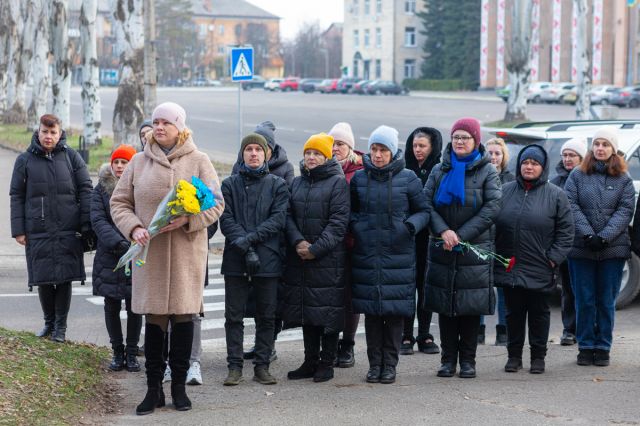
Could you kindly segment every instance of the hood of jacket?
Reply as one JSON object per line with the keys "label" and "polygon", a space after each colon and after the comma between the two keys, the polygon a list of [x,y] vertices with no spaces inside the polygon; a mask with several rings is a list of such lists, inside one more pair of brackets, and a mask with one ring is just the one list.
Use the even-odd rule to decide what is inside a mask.
{"label": "hood of jacket", "polygon": [[[441,161],[442,153],[442,135],[437,129],[430,127],[419,127],[411,133],[407,139],[405,149],[405,157],[406,167],[414,171],[419,178],[425,183],[429,174],[435,165]],[[419,132],[427,134],[430,138],[432,150],[421,166],[419,165],[417,160],[413,151],[413,143],[414,135]]]}
{"label": "hood of jacket", "polygon": [[309,180],[314,181],[322,180],[335,175],[339,175],[344,176],[343,170],[340,164],[333,158],[328,160],[323,164],[318,166],[311,170],[307,169],[304,165],[304,160],[301,160],[300,165],[300,171],[302,177]]}
{"label": "hood of jacket", "polygon": [[[48,152],[46,152],[40,143],[38,136],[38,131],[35,131],[32,136],[30,145],[27,149],[27,151],[35,155],[40,156],[46,156]],[[52,152],[57,153],[66,150],[67,146],[66,141],[66,131],[62,130],[60,139],[55,147]]]}
{"label": "hood of jacket", "polygon": [[[545,157],[545,164],[541,176],[534,183],[533,187],[540,186],[548,181],[549,171],[550,167],[549,166],[550,161],[547,153],[545,149],[539,145],[534,144],[532,145],[527,145],[527,148],[531,146],[535,146],[539,148],[543,153]],[[519,165],[521,161],[521,157],[524,149],[519,152],[517,157],[516,166],[516,179],[518,183],[522,186],[524,186],[524,180],[521,174],[521,169]]]}
{"label": "hood of jacket", "polygon": [[391,162],[383,167],[379,168],[373,165],[369,154],[365,154],[363,157],[363,166],[368,175],[375,180],[384,181],[389,180],[394,176],[402,171],[405,167],[404,152],[399,148],[396,154],[392,159]]}
{"label": "hood of jacket", "polygon": [[113,173],[110,163],[105,163],[100,167],[98,175],[99,179],[99,183],[103,188],[106,193],[111,196],[117,184],[119,179]]}
{"label": "hood of jacket", "polygon": [[[479,144],[478,150],[481,155],[478,159],[471,163],[467,169],[468,170],[474,170],[479,168],[490,162],[490,159],[483,144]],[[452,149],[451,142],[446,147],[442,159],[442,164],[441,168],[443,172],[447,172],[452,169],[451,159],[450,157]]]}
{"label": "hood of jacket", "polygon": [[556,164],[555,169],[557,175],[562,177],[565,178],[570,174],[570,171],[569,171],[565,168],[562,160],[561,160]]}

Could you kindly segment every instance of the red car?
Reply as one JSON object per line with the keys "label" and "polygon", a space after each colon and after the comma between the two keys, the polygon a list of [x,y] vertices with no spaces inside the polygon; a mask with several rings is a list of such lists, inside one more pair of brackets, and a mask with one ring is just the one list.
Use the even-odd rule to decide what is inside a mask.
{"label": "red car", "polygon": [[318,91],[322,93],[337,93],[338,89],[337,87],[338,83],[338,79],[325,79],[318,87]]}
{"label": "red car", "polygon": [[291,77],[290,78],[286,78],[283,82],[281,82],[279,86],[281,91],[285,92],[288,91],[297,91],[299,90],[299,86],[300,78]]}

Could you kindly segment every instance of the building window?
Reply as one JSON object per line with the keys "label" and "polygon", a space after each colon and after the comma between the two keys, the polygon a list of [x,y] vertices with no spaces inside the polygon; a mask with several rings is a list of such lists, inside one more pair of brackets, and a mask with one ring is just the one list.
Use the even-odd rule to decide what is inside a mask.
{"label": "building window", "polygon": [[199,25],[199,34],[201,38],[202,38],[206,37],[207,33],[207,24],[202,23],[200,24]]}
{"label": "building window", "polygon": [[359,30],[355,30],[353,31],[354,43],[354,47],[358,48],[359,46]]}
{"label": "building window", "polygon": [[414,59],[406,59],[404,62],[404,78],[415,78],[416,70],[416,60]]}
{"label": "building window", "polygon": [[358,60],[356,59],[354,59],[353,64],[353,77],[358,77]]}
{"label": "building window", "polygon": [[365,29],[364,32],[364,47],[369,47],[370,45],[370,31],[369,29]]}
{"label": "building window", "polygon": [[224,35],[224,25],[220,25],[219,28],[219,33],[220,35]]}
{"label": "building window", "polygon": [[363,78],[366,80],[370,79],[370,60],[364,60],[363,63]]}
{"label": "building window", "polygon": [[406,27],[405,30],[405,46],[408,47],[415,47],[416,45],[416,31],[415,27]]}
{"label": "building window", "polygon": [[352,9],[352,13],[357,16],[359,13],[359,0],[353,0]]}
{"label": "building window", "polygon": [[382,12],[382,0],[376,0],[376,12],[377,14],[381,14]]}
{"label": "building window", "polygon": [[379,59],[378,58],[375,62],[375,77],[376,79],[380,79],[381,77],[381,60]]}
{"label": "building window", "polygon": [[370,13],[370,0],[364,0],[364,15],[369,15]]}
{"label": "building window", "polygon": [[382,48],[382,35],[381,28],[376,28],[376,47],[380,48],[381,46]]}
{"label": "building window", "polygon": [[416,12],[416,0],[405,0],[405,13],[411,14],[415,14]]}

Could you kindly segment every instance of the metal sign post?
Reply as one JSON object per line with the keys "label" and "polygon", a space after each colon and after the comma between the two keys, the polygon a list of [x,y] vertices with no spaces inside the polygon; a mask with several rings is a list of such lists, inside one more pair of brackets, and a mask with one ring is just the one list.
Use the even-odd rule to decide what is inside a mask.
{"label": "metal sign post", "polygon": [[[251,80],[253,79],[253,63],[253,47],[233,47],[231,51],[230,72],[233,82],[239,82]],[[242,86],[241,82],[238,86],[238,141],[241,142],[242,138],[242,115],[241,98]]]}

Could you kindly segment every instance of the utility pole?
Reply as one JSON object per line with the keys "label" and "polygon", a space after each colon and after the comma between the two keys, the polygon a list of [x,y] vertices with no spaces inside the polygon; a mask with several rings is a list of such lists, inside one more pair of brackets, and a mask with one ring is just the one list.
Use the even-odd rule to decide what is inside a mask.
{"label": "utility pole", "polygon": [[155,0],[144,0],[144,37],[145,41],[144,48],[144,115],[145,119],[150,119],[157,102],[156,85],[157,87],[156,51],[155,28]]}

